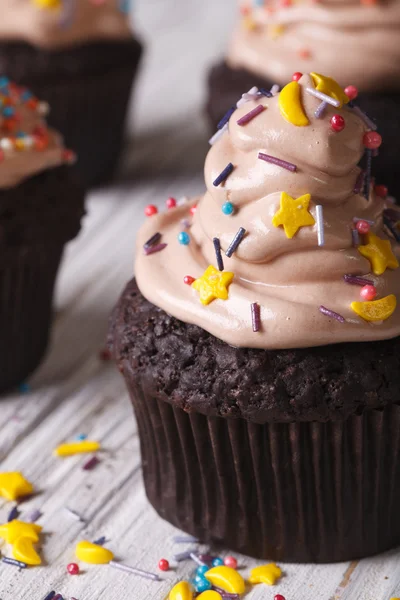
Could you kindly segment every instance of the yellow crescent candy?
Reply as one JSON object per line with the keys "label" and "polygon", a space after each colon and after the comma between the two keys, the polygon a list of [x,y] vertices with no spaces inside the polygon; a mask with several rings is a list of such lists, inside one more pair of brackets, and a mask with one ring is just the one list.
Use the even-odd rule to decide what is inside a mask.
{"label": "yellow crescent candy", "polygon": [[12,548],[12,554],[15,559],[23,562],[29,565],[37,566],[41,564],[41,559],[34,548],[33,544],[34,542],[33,540],[26,537],[20,537],[13,543]]}
{"label": "yellow crescent candy", "polygon": [[296,126],[306,126],[310,123],[304,111],[301,100],[301,87],[298,82],[292,81],[281,90],[278,101],[281,114],[288,122]]}
{"label": "yellow crescent candy", "polygon": [[193,590],[189,583],[185,581],[182,581],[175,585],[169,593],[168,600],[193,600]]}
{"label": "yellow crescent candy", "polygon": [[61,0],[33,0],[33,3],[38,7],[44,9],[57,9],[61,8]]}
{"label": "yellow crescent candy", "polygon": [[396,308],[397,303],[396,296],[392,294],[381,299],[372,301],[360,302],[352,302],[351,307],[356,313],[365,320],[370,322],[386,320],[392,315]]}
{"label": "yellow crescent candy", "polygon": [[205,577],[213,585],[220,588],[229,593],[238,594],[243,594],[245,590],[245,582],[242,576],[237,571],[230,567],[224,566],[218,566],[211,569],[205,573]]}
{"label": "yellow crescent candy", "polygon": [[57,447],[54,451],[54,456],[70,456],[76,454],[93,452],[100,449],[100,443],[95,441],[84,440],[86,441],[75,442],[62,444]]}
{"label": "yellow crescent candy", "polygon": [[39,541],[39,534],[43,528],[37,524],[31,523],[27,523],[22,521],[16,520],[12,520],[12,521],[2,525],[0,525],[0,538],[2,538],[8,543],[12,544],[19,538],[26,538],[34,542]]}
{"label": "yellow crescent candy", "polygon": [[110,562],[114,557],[113,553],[109,550],[99,545],[90,542],[85,540],[78,543],[75,551],[77,558],[83,562],[91,564],[106,564]]}
{"label": "yellow crescent candy", "polygon": [[217,592],[213,590],[208,590],[198,595],[200,596],[197,596],[196,600],[223,600],[221,595]]}

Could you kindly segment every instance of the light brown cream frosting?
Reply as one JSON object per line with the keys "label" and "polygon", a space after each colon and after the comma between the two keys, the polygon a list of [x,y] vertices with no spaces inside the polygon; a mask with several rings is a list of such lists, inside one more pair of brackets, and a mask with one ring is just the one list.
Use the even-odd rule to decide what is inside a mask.
{"label": "light brown cream frosting", "polygon": [[0,17],[0,40],[25,41],[44,48],[57,48],[97,40],[111,40],[128,38],[132,35],[130,30],[128,15],[121,10],[121,0],[1,0]]}
{"label": "light brown cream frosting", "polygon": [[[400,0],[379,1],[369,6],[356,0],[323,0],[316,2],[309,0],[292,1],[287,7],[281,0],[271,0],[262,7],[252,8],[240,21],[233,35],[227,54],[227,63],[234,68],[243,68],[280,84],[287,82],[295,71],[312,71],[328,73],[344,86],[354,85],[363,91],[400,89]],[[250,2],[240,2],[243,11],[249,8]]]}
{"label": "light brown cream frosting", "polygon": [[[139,233],[137,246],[136,275],[139,288],[146,298],[178,319],[198,325],[233,346],[271,348],[306,347],[348,341],[377,340],[400,335],[400,309],[383,322],[371,323],[358,316],[351,307],[351,303],[360,300],[360,287],[344,283],[343,274],[363,275],[375,283],[379,298],[400,293],[400,271],[388,269],[380,277],[371,273],[371,264],[352,244],[353,217],[374,221],[371,231],[387,241],[382,221],[382,211],[387,205],[372,192],[369,199],[352,191],[360,171],[357,165],[364,151],[362,138],[367,129],[363,122],[352,109],[328,107],[322,119],[315,118],[314,113],[320,101],[304,91],[314,85],[310,76],[301,78],[301,101],[311,124],[299,128],[283,118],[279,106],[279,95],[269,98],[263,96],[242,105],[230,118],[229,129],[210,150],[205,163],[206,193],[199,199],[191,228],[186,229],[182,220],[191,217],[188,204],[149,218]],[[316,219],[316,205],[322,205],[324,213],[325,246],[319,248],[317,240],[317,225],[303,227],[289,240],[282,227],[275,227],[271,221],[279,209],[282,191],[294,198],[310,193],[309,211]],[[200,278],[209,265],[217,266],[213,243],[214,236],[220,238],[225,271],[234,273],[227,300],[216,299],[206,306],[200,303],[198,291],[183,282],[185,276]],[[160,232],[166,248],[148,256],[144,254],[143,245],[155,232]],[[259,151],[297,165],[295,173],[258,159]],[[240,227],[247,229],[245,237],[230,259],[224,253]],[[257,302],[261,309],[261,331],[253,332],[250,305]],[[236,121],[260,104],[266,109],[245,126],[239,126]],[[347,126],[337,134],[330,128],[330,118],[337,112],[344,117]],[[229,162],[235,167],[223,185],[216,187],[212,184]],[[341,323],[322,314],[318,309],[322,305],[342,315],[347,321]],[[179,243],[177,237],[182,230],[190,234],[190,243],[186,246]],[[232,216],[224,215],[221,208],[229,200],[236,209]],[[392,241],[393,252],[399,257],[400,247]]]}
{"label": "light brown cream frosting", "polygon": [[[48,110],[47,104],[40,102],[25,89],[11,84],[4,85],[5,78],[1,78],[0,93],[0,189],[12,187],[19,184],[24,180],[45,170],[59,166],[65,163],[70,163],[74,161],[74,154],[65,148],[62,136],[54,130],[47,127],[45,116]],[[13,115],[7,116],[7,109],[12,111]]]}

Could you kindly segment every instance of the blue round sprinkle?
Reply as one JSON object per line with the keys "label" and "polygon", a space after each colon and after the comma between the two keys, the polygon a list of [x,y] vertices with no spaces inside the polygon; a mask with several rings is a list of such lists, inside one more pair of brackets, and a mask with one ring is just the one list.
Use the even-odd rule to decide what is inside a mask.
{"label": "blue round sprinkle", "polygon": [[81,441],[85,440],[86,438],[87,440],[87,435],[82,433],[76,436],[76,440]]}
{"label": "blue round sprinkle", "polygon": [[198,567],[196,571],[197,575],[203,578],[204,574],[211,568],[206,565],[202,565]]}
{"label": "blue round sprinkle", "polygon": [[180,244],[184,245],[188,245],[190,242],[190,237],[188,233],[186,232],[180,232],[178,235],[178,240]]}
{"label": "blue round sprinkle", "polygon": [[196,592],[200,593],[211,589],[212,586],[210,582],[204,578],[200,581],[195,580],[195,588]]}
{"label": "blue round sprinkle", "polygon": [[19,391],[21,394],[25,394],[30,392],[31,389],[29,384],[27,383],[21,383],[19,386]]}
{"label": "blue round sprinkle", "polygon": [[2,110],[4,116],[7,117],[13,116],[15,113],[15,111],[13,107],[7,106],[3,108],[3,112]]}
{"label": "blue round sprinkle", "polygon": [[212,560],[212,566],[215,567],[223,565],[224,563],[223,559],[219,557],[217,557]]}
{"label": "blue round sprinkle", "polygon": [[222,205],[222,211],[225,215],[229,215],[233,214],[234,210],[234,207],[232,203],[231,202],[227,202]]}

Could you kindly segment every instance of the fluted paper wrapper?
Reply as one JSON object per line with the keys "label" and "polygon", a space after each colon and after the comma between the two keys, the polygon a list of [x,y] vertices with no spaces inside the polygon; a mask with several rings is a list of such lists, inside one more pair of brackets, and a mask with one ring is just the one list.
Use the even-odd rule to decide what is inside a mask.
{"label": "fluted paper wrapper", "polygon": [[256,424],[240,419],[227,419],[186,412],[148,394],[125,372],[139,428],[145,488],[149,500],[159,514],[174,525],[208,543],[222,545],[232,550],[258,558],[295,562],[329,562],[351,560],[383,551],[400,544],[400,406],[392,406],[379,410],[371,410],[343,421],[322,423]]}
{"label": "fluted paper wrapper", "polygon": [[51,108],[48,118],[49,124],[63,134],[66,145],[77,153],[78,157],[76,168],[81,181],[86,186],[98,185],[111,179],[116,168],[123,144],[125,123],[132,86],[139,64],[142,48],[138,40],[132,39],[125,41],[112,43],[100,42],[53,52],[33,48],[27,44],[9,43],[0,44],[0,65],[2,72],[18,83],[27,86],[41,100],[47,101]]}

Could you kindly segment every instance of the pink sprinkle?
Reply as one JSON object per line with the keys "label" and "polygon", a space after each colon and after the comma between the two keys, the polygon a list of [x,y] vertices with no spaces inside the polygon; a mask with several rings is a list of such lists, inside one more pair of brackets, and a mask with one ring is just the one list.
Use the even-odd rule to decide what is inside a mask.
{"label": "pink sprinkle", "polygon": [[265,107],[262,105],[258,105],[258,106],[238,120],[237,123],[239,126],[243,126],[247,124],[248,123],[262,112],[264,111]]}
{"label": "pink sprinkle", "polygon": [[165,243],[161,243],[163,244],[158,244],[149,248],[144,249],[144,253],[147,255],[148,255],[161,251],[167,247],[167,244]]}
{"label": "pink sprinkle", "polygon": [[252,303],[251,306],[252,324],[253,332],[257,332],[259,331],[261,326],[260,315],[260,306],[256,303]]}

